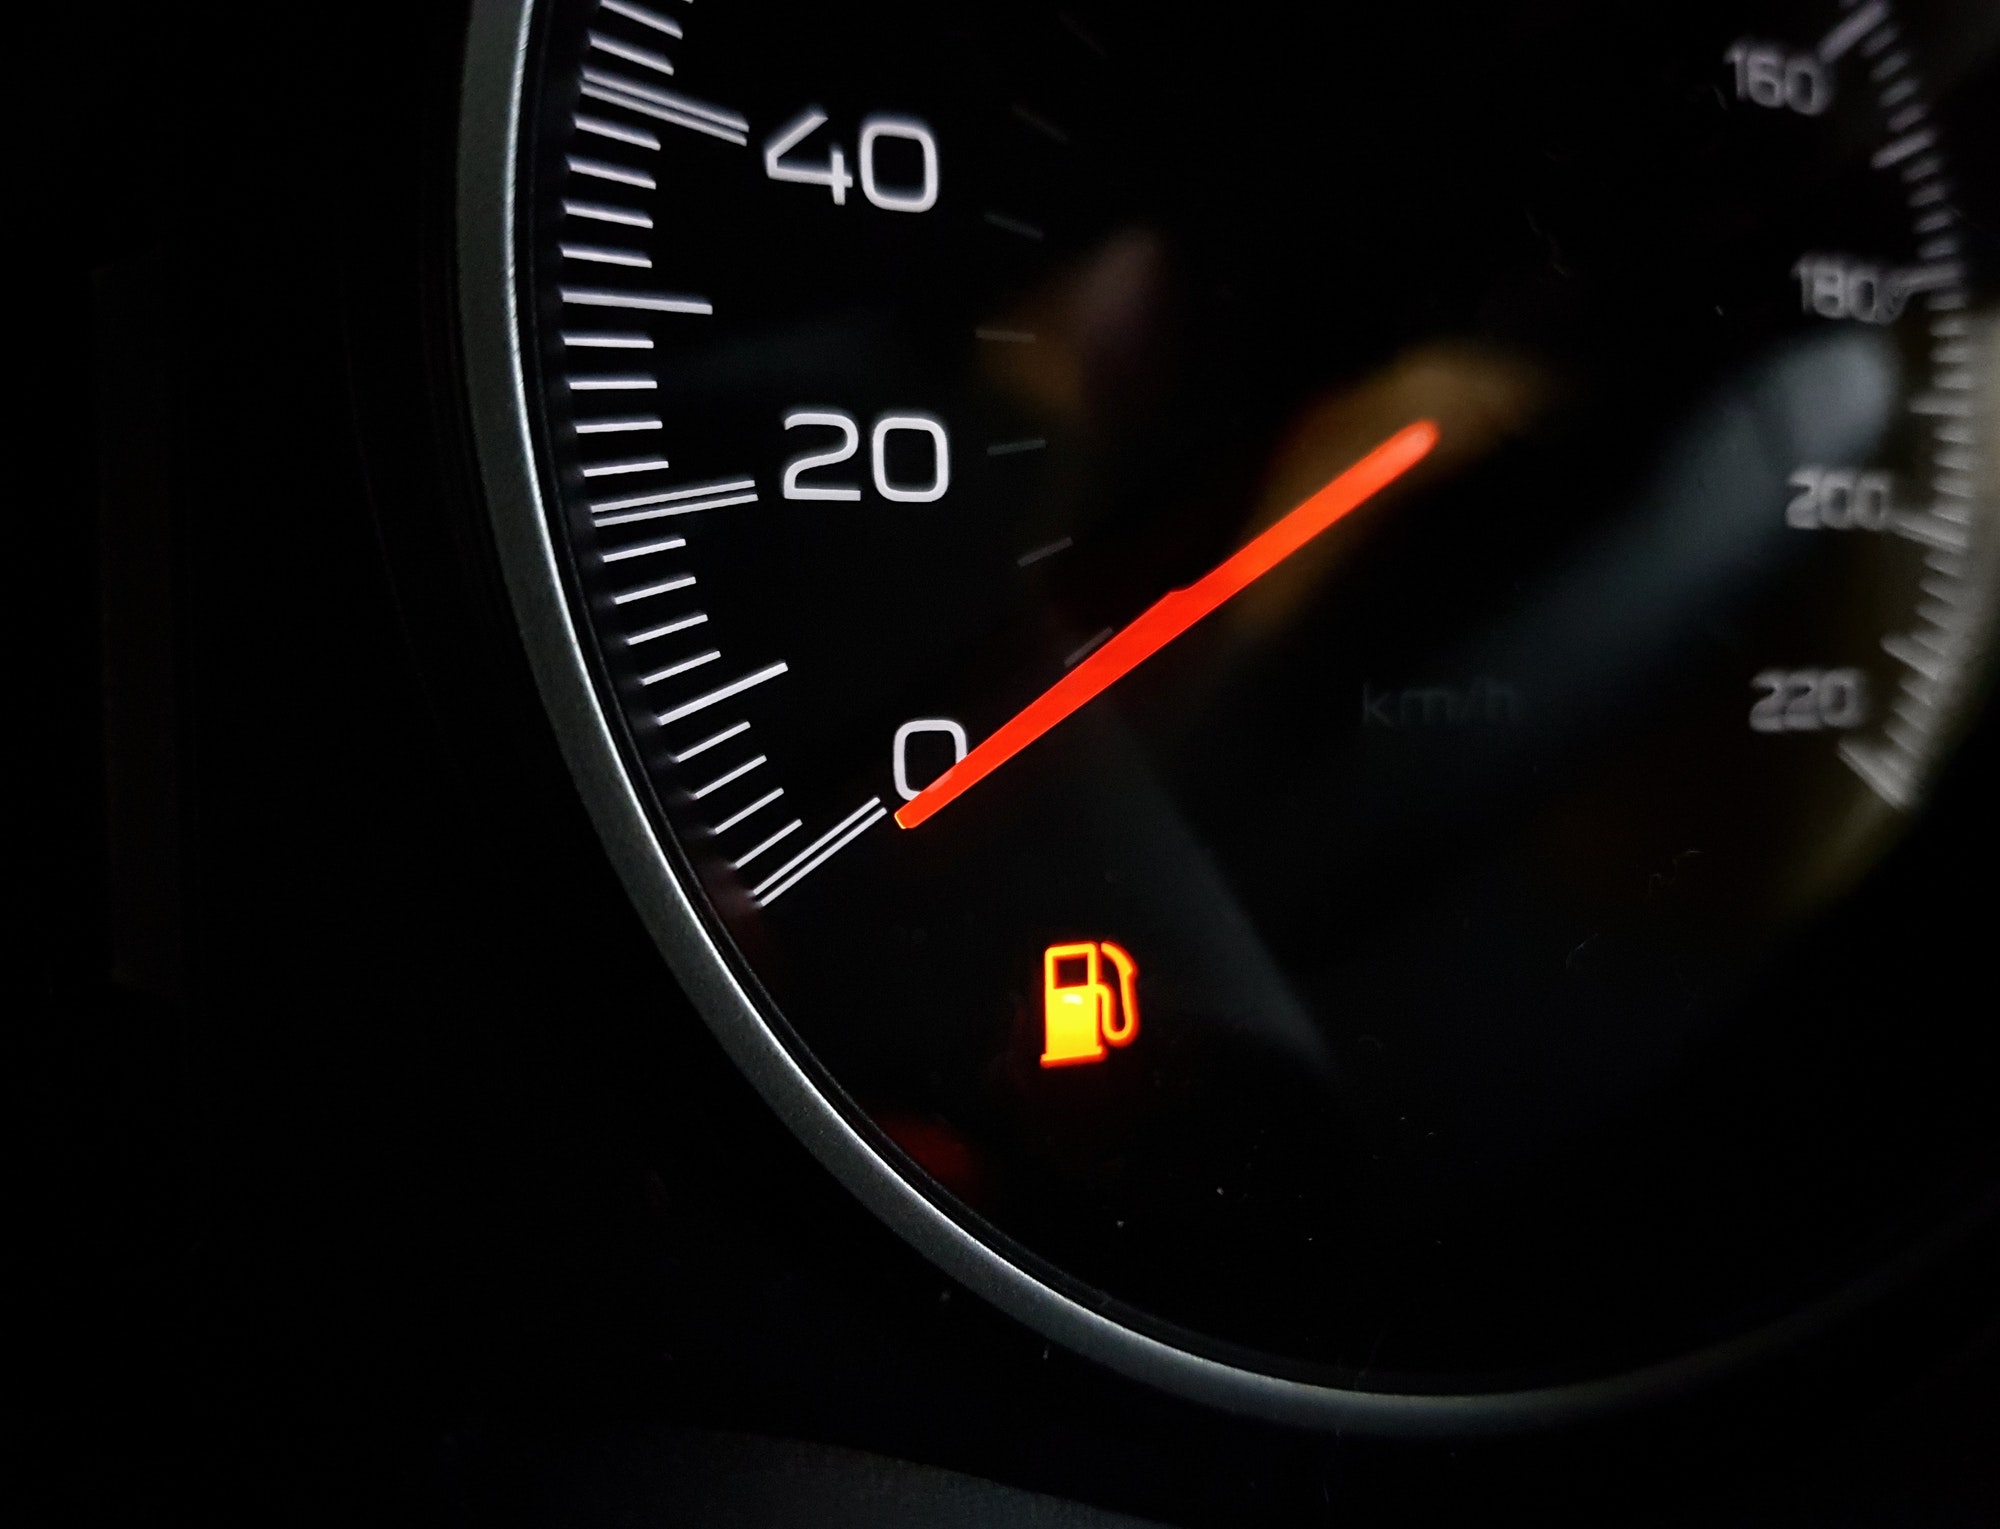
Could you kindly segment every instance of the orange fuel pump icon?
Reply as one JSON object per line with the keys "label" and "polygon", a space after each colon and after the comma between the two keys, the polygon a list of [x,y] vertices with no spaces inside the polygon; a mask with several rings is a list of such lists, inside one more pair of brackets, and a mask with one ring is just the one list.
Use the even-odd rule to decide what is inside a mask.
{"label": "orange fuel pump icon", "polygon": [[[1107,940],[1048,946],[1044,955],[1045,1049],[1039,1061],[1044,1068],[1099,1062],[1106,1056],[1105,1046],[1122,1047],[1132,1043],[1140,1028],[1135,988],[1137,965],[1127,952]],[[1107,961],[1117,974],[1117,993],[1103,979],[1103,963]]]}

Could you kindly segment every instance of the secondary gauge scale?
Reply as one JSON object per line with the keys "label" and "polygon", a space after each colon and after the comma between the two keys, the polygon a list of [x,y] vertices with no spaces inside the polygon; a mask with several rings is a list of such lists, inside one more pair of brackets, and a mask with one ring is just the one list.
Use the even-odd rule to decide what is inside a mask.
{"label": "secondary gauge scale", "polygon": [[1197,30],[1150,9],[495,0],[476,6],[464,105],[461,282],[468,374],[496,534],[543,695],[607,845],[676,972],[740,1063],[836,1173],[944,1267],[1049,1334],[1170,1389],[1269,1417],[1382,1428],[1510,1426],[1676,1389],[1799,1332],[1992,1207],[1991,1041],[1952,1000],[1978,952],[1922,946],[1941,891],[1911,884],[1898,858],[1980,706],[1995,600],[1991,251],[1967,216],[1960,154],[1995,40],[1975,5],[1243,6]]}

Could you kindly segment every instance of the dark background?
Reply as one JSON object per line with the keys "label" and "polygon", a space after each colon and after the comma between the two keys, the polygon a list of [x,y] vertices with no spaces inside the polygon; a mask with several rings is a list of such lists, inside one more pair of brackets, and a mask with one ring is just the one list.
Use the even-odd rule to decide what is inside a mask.
{"label": "dark background", "polygon": [[9,305],[17,381],[9,608],[22,616],[12,962],[4,1063],[14,1185],[6,1239],[12,1522],[613,1522],[705,1517],[714,1522],[1076,1522],[1050,1505],[811,1446],[865,1450],[1174,1522],[1482,1520],[1524,1511],[1577,1522],[2000,1523],[2000,1357],[1968,1307],[1984,1277],[1968,1264],[1828,1349],[1720,1405],[1529,1446],[1395,1447],[1307,1437],[1218,1417],[1150,1394],[1049,1346],[948,1283],[849,1200],[751,1095],[672,987],[596,848],[533,698],[481,531],[450,336],[451,189],[461,8],[370,1],[325,9],[106,5],[11,27],[18,121],[12,223],[32,265]]}

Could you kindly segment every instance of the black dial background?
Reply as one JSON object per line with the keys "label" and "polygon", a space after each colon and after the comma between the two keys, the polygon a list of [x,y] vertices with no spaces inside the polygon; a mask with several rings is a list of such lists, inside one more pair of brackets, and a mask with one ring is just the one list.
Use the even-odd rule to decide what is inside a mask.
{"label": "black dial background", "polygon": [[[568,127],[586,11],[556,8],[539,39],[522,260],[565,538],[633,757],[757,981],[855,1119],[878,1126],[1040,1274],[1195,1346],[1282,1372],[1387,1389],[1507,1388],[1667,1360],[1829,1297],[1987,1205],[1994,1177],[1993,1036],[1956,1001],[1978,958],[1918,869],[1892,869],[1815,926],[1801,918],[1847,875],[1824,848],[1882,814],[1823,738],[1768,741],[1744,727],[1745,679],[1784,652],[1889,672],[1876,643],[1921,574],[1921,548],[1789,535],[1776,519],[1794,465],[1826,457],[1925,466],[1922,437],[1845,402],[1827,376],[1925,375],[1923,326],[1865,338],[1801,316],[1789,267],[1801,251],[1851,249],[1917,259],[1901,182],[1867,167],[1883,133],[1856,57],[1831,115],[1811,122],[1730,105],[1720,55],[1734,36],[1816,37],[1833,9],[1397,8],[1366,18],[1243,9],[1221,33],[1188,33],[1106,9],[1083,32],[1054,13],[915,7],[765,26],[746,11],[692,29],[675,83],[751,117],[748,151],[662,130],[660,227],[646,284],[712,296],[716,318],[652,323],[671,484],[757,474],[759,505],[602,533],[575,465],[619,452],[570,436],[565,374],[598,364],[557,341],[584,320],[555,293],[599,276],[554,249],[604,230],[561,214],[565,153],[605,151]],[[655,728],[659,704],[776,657],[793,672],[742,705],[794,803],[815,833],[888,786],[887,740],[904,717],[954,715],[979,739],[1060,672],[1064,652],[1207,568],[1242,538],[1280,442],[1321,401],[1446,341],[1532,368],[1550,398],[1480,465],[1364,518],[1283,632],[1254,641],[1212,621],[913,835],[878,829],[765,912],[727,865],[763,828],[711,844],[706,825],[768,784],[769,770],[710,807],[687,795],[731,756],[675,771],[668,756],[737,712]],[[936,410],[958,445],[946,504],[784,504],[775,492],[793,407]],[[756,145],[810,100],[840,129],[883,107],[928,120],[947,162],[938,209],[912,219],[762,178]],[[1140,955],[1149,1027],[1143,1045],[1102,1068],[1038,1071],[1040,951],[1099,935]],[[1020,387],[976,326],[1047,322],[1050,294],[1112,269],[1138,312],[1063,407]],[[732,660],[659,690],[637,682],[669,652],[622,642],[650,621],[608,603],[638,577],[597,550],[681,533],[709,621],[688,643]],[[1501,684],[1519,708],[1500,728],[1369,731],[1363,693]],[[1947,152],[1982,139],[1988,93],[1939,63]],[[1983,33],[1911,18],[1919,59],[1959,60]],[[1078,546],[1023,573],[1013,555],[1071,532]],[[983,216],[1030,209],[1047,237],[1023,241]],[[1065,126],[1057,147],[1009,111],[1021,99]],[[983,460],[982,443],[1045,436],[1046,452]],[[1748,416],[1751,448],[1717,448]]]}
{"label": "black dial background", "polygon": [[[1972,1259],[1730,1408],[1539,1445],[1404,1449],[1300,1437],[1169,1401],[1068,1356],[954,1289],[835,1187],[736,1076],[659,966],[576,803],[510,633],[460,412],[450,289],[452,174],[462,11],[361,2],[326,11],[108,5],[23,16],[19,89],[42,136],[16,148],[43,237],[29,246],[38,299],[16,307],[17,344],[46,388],[18,405],[16,604],[29,634],[20,679],[17,962],[8,968],[5,1069],[11,1161],[9,1377],[18,1425],[5,1492],[15,1522],[579,1522],[617,1507],[669,1523],[746,1468],[803,1515],[872,1500],[882,1523],[940,1487],[896,1464],[914,1460],[1176,1523],[1383,1522],[1533,1510],[1549,1521],[1964,1524],[1995,1502],[1996,1392],[1990,1357],[1951,1365],[1992,1310],[1990,1270]],[[1985,893],[1991,744],[1978,742],[1918,852],[1925,884]],[[963,1508],[989,1524],[1026,1511],[990,1487]],[[875,1452],[843,1475],[823,1444]]]}

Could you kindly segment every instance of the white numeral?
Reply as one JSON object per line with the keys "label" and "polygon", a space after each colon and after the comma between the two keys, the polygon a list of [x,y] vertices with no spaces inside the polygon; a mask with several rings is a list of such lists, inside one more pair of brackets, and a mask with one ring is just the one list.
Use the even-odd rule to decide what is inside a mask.
{"label": "white numeral", "polygon": [[[875,490],[886,500],[899,503],[930,503],[942,499],[950,486],[950,453],[947,430],[942,421],[928,413],[885,413],[875,420],[870,437],[872,475]],[[800,409],[785,414],[782,425],[788,431],[801,426],[831,428],[841,433],[841,443],[831,450],[803,453],[787,462],[782,477],[782,496],[792,500],[856,502],[863,497],[859,485],[803,481],[805,472],[846,462],[856,455],[861,434],[854,418],[843,412]],[[921,435],[929,441],[931,463],[927,482],[896,482],[891,479],[887,460],[889,440],[897,431]]]}
{"label": "white numeral", "polygon": [[1741,40],[1729,47],[1724,60],[1733,66],[1736,97],[1767,109],[1787,109],[1810,117],[1825,112],[1833,101],[1833,81],[1826,68],[1810,54],[1789,54],[1782,46]]}
{"label": "white numeral", "polygon": [[1891,474],[1807,465],[1790,475],[1789,484],[1800,491],[1786,504],[1786,524],[1798,529],[1883,531],[1890,521],[1893,484]]}
{"label": "white numeral", "polygon": [[[868,117],[862,124],[859,152],[862,188],[867,200],[883,210],[913,213],[925,212],[936,203],[939,183],[937,143],[928,126],[915,118],[879,114]],[[875,163],[875,144],[884,137],[911,141],[919,147],[922,161],[922,177],[915,190],[902,191],[884,188],[879,181]]]}
{"label": "white numeral", "polygon": [[1865,675],[1856,668],[1835,669],[1764,670],[1751,679],[1752,688],[1763,692],[1750,709],[1749,720],[1752,730],[1764,733],[1846,730],[1861,726],[1867,715]]}
{"label": "white numeral", "polygon": [[961,724],[949,719],[916,719],[904,723],[897,729],[892,748],[892,765],[895,788],[904,801],[913,800],[923,788],[910,785],[906,750],[909,740],[914,736],[926,733],[944,734],[950,738],[953,751],[952,765],[963,759],[967,751],[967,736]]}
{"label": "white numeral", "polygon": [[831,451],[805,453],[787,462],[782,479],[783,498],[796,500],[853,502],[862,498],[859,486],[840,484],[805,484],[800,480],[806,471],[847,461],[857,453],[860,433],[851,417],[838,412],[798,410],[784,416],[783,427],[788,431],[801,426],[827,427],[841,431],[842,443]]}
{"label": "white numeral", "polygon": [[[874,485],[883,498],[896,502],[929,503],[942,498],[950,485],[950,467],[947,434],[941,421],[927,414],[883,415],[874,424],[871,437],[871,449]],[[885,449],[890,434],[898,430],[926,434],[932,443],[933,464],[931,482],[924,486],[897,485],[889,481]]]}
{"label": "white numeral", "polygon": [[1894,323],[1904,310],[1908,290],[1896,274],[1879,265],[1855,261],[1841,256],[1811,255],[1798,260],[1791,273],[1799,283],[1801,311],[1829,319],[1852,320],[1877,326]]}
{"label": "white numeral", "polygon": [[[937,204],[939,189],[939,153],[936,138],[927,124],[913,117],[877,113],[862,121],[859,146],[860,184],[865,200],[885,211],[921,214]],[[764,144],[763,161],[767,177],[776,181],[827,187],[836,206],[846,206],[848,190],[856,184],[841,144],[832,143],[822,164],[786,158],[829,120],[817,107],[810,107],[776,131]],[[907,141],[919,150],[921,169],[915,186],[900,187],[884,184],[876,163],[877,146],[883,139]]]}
{"label": "white numeral", "polygon": [[809,109],[778,130],[765,144],[763,156],[766,175],[773,180],[792,183],[828,186],[835,205],[845,205],[847,191],[855,182],[847,170],[844,151],[838,143],[832,144],[824,165],[787,162],[783,157],[826,123],[827,116],[817,108]]}

